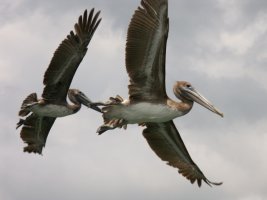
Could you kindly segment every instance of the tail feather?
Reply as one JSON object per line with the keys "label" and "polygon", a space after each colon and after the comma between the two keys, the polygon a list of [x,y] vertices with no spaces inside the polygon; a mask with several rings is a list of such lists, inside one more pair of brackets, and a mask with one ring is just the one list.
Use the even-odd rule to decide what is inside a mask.
{"label": "tail feather", "polygon": [[105,131],[110,130],[117,128],[122,128],[126,129],[127,127],[127,122],[122,118],[124,117],[118,118],[114,118],[114,110],[116,113],[116,109],[118,109],[124,100],[121,96],[117,95],[116,97],[110,97],[109,100],[106,104],[102,109],[104,124],[97,129],[97,133],[100,135],[105,132]]}
{"label": "tail feather", "polygon": [[21,106],[21,108],[19,112],[19,116],[23,117],[28,115],[30,112],[30,111],[25,108],[27,105],[38,101],[37,98],[37,94],[35,93],[31,93],[33,94],[28,95],[24,101],[23,102]]}

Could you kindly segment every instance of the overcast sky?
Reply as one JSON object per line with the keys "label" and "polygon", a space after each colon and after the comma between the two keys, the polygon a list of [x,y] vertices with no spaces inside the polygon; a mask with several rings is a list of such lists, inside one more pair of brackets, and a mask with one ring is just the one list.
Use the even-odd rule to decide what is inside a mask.
{"label": "overcast sky", "polygon": [[178,174],[176,169],[170,167],[160,160],[149,147],[142,135],[142,128],[135,125],[129,125],[127,131],[121,130],[110,131],[100,136],[95,133],[97,128],[102,124],[102,117],[94,111],[83,107],[79,113],[68,117],[57,119],[50,133],[42,156],[23,153],[23,143],[19,136],[20,130],[14,130],[18,119],[17,113],[24,98],[32,92],[37,92],[40,97],[43,88],[42,79],[54,51],[76,22],[78,17],[84,10],[94,7],[101,12],[102,21],[92,40],[88,51],[75,76],[71,87],[80,89],[93,100],[104,100],[117,94],[127,98],[127,89],[128,79],[124,65],[125,41],[128,24],[134,11],[139,4],[139,0],[50,0],[46,1],[36,0],[1,0],[0,7],[0,102],[1,108],[0,119],[1,123],[0,146],[0,200],[45,200],[62,199],[66,200],[109,199],[150,199],[161,200],[165,199],[242,200],[263,200],[267,198],[267,158],[267,79],[267,0],[169,0],[170,29],[167,50],[166,85],[169,96],[173,98],[172,89],[174,82],[178,80],[188,80],[226,115],[223,119],[196,104],[188,115],[174,120],[192,158],[211,181],[224,181],[223,185],[211,188],[204,184],[200,189]]}

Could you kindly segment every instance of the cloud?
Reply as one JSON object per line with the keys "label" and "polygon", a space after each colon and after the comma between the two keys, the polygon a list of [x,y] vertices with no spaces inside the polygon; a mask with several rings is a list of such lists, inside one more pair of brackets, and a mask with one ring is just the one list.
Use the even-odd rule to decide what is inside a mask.
{"label": "cloud", "polygon": [[267,135],[265,99],[267,98],[266,67],[266,1],[260,0],[256,2],[251,0],[230,2],[222,0],[201,2],[196,0],[184,1],[169,1],[170,31],[168,42],[166,76],[168,94],[173,98],[172,85],[177,80],[188,80],[220,109],[226,114],[224,120],[195,104],[191,112],[186,116],[176,119],[175,123],[193,159],[209,179],[224,182],[223,186],[210,188],[204,185],[201,189],[191,184],[173,169],[160,160],[150,149],[142,135],[142,128],[130,124],[127,131],[121,130],[111,131],[99,137],[95,132],[102,122],[102,118],[93,111],[85,108],[73,116],[57,119],[50,133],[43,156],[31,155],[22,152],[23,144],[19,137],[19,131],[15,130],[18,109],[25,96],[34,91],[41,95],[43,87],[42,82],[43,74],[55,50],[64,37],[69,33],[77,19],[84,9],[94,7],[101,10],[102,21],[76,74],[71,87],[82,89],[92,100],[105,100],[117,94],[127,98],[127,89],[128,79],[124,65],[124,52],[127,27],[134,9],[139,5],[139,1],[98,1],[94,0],[66,1],[38,1],[27,0],[10,2],[5,0],[0,5],[2,16],[0,20],[0,81],[1,85],[0,100],[2,107],[0,115],[1,124],[0,145],[0,198],[8,200],[23,199],[139,199],[193,199],[251,199],[260,200],[267,196],[265,189],[266,181],[265,170],[267,166],[265,156],[267,152]]}
{"label": "cloud", "polygon": [[255,43],[259,38],[265,34],[267,30],[266,25],[266,21],[267,15],[265,14],[260,13],[255,20],[255,21],[248,25],[248,26],[244,27],[240,30],[229,32],[222,33],[221,36],[222,44],[227,48],[233,53],[238,55],[241,54],[245,54]]}

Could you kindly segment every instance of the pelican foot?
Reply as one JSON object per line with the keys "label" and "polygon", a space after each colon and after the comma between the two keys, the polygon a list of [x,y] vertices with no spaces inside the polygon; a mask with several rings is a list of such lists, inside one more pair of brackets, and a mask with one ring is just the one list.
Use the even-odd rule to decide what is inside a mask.
{"label": "pelican foot", "polygon": [[117,128],[122,128],[126,129],[127,128],[127,124],[125,120],[123,119],[113,119],[115,120],[111,120],[107,122],[103,125],[98,128],[97,133],[100,135],[105,132],[105,131],[110,130]]}
{"label": "pelican foot", "polygon": [[105,132],[109,130],[115,129],[117,127],[111,126],[105,124],[101,126],[97,129],[97,130],[98,135],[100,135]]}
{"label": "pelican foot", "polygon": [[24,119],[20,119],[18,123],[15,125],[17,125],[16,128],[17,129],[24,124],[25,120]]}
{"label": "pelican foot", "polygon": [[110,97],[110,99],[111,103],[116,104],[121,104],[124,100],[121,96],[117,95],[116,97]]}

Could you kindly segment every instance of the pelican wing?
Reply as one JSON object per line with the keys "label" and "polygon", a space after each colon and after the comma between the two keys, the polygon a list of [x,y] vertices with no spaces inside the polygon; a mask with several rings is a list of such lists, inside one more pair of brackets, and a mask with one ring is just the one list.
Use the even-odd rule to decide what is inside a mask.
{"label": "pelican wing", "polygon": [[46,117],[40,117],[34,114],[32,114],[26,118],[23,122],[23,126],[21,130],[20,135],[22,139],[27,145],[28,146],[24,147],[24,152],[34,153],[38,153],[41,154],[42,150],[45,145],[47,137],[52,126],[56,118]]}
{"label": "pelican wing", "polygon": [[87,16],[87,11],[86,9],[82,17],[81,15],[78,20],[74,27],[75,29],[75,34],[72,30],[65,40],[63,40],[55,52],[53,57],[50,63],[48,68],[45,73],[43,82],[45,86],[44,90],[42,95],[44,99],[50,102],[61,101],[59,102],[65,101],[68,90],[72,81],[74,75],[78,67],[81,62],[87,51],[87,47],[91,39],[101,20],[102,19],[98,19],[100,11],[94,15],[94,8],[90,12],[89,16]]}
{"label": "pelican wing", "polygon": [[196,180],[200,188],[202,180],[209,185],[219,185],[223,183],[215,183],[208,180],[199,168],[194,162],[191,158],[179,134],[179,133],[174,124],[172,120],[164,123],[146,123],[147,128],[143,130],[143,134],[151,148],[163,161],[167,161],[167,164],[176,168],[178,168],[178,172],[187,178],[193,184]]}
{"label": "pelican wing", "polygon": [[166,97],[165,82],[165,62],[166,46],[168,34],[168,0],[142,0],[141,3],[142,7],[138,7],[132,18],[128,29],[126,49],[126,67],[130,79],[129,90],[130,99],[132,102],[137,101],[151,101],[164,99]]}

